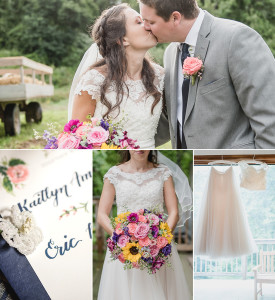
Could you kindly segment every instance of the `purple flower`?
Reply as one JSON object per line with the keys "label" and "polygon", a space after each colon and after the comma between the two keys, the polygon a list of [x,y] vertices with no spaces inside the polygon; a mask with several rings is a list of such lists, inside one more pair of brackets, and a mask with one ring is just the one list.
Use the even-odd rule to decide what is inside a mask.
{"label": "purple flower", "polygon": [[100,122],[100,126],[107,131],[109,130],[109,123],[106,121],[103,120],[103,118]]}
{"label": "purple flower", "polygon": [[152,226],[151,229],[152,234],[155,239],[158,235],[159,230],[157,226]]}
{"label": "purple flower", "polygon": [[153,259],[149,257],[150,258],[146,258],[142,256],[141,259],[147,263],[150,264],[153,262]]}
{"label": "purple flower", "polygon": [[52,136],[51,138],[47,138],[47,145],[43,148],[46,149],[56,149],[58,148],[57,139],[56,137]]}
{"label": "purple flower", "polygon": [[167,244],[164,248],[162,248],[161,252],[166,256],[170,255],[171,251],[171,244]]}
{"label": "purple flower", "polygon": [[114,230],[112,238],[113,242],[117,243],[118,241],[119,236],[120,238],[120,234],[117,234]]}
{"label": "purple flower", "polygon": [[83,147],[80,143],[78,149],[93,149],[93,145],[91,144],[86,143],[85,147],[84,145]]}
{"label": "purple flower", "polygon": [[125,227],[123,227],[124,234],[130,237],[131,235],[129,233],[129,229],[126,225]]}
{"label": "purple flower", "polygon": [[75,132],[79,126],[80,128],[80,126],[84,123],[79,121],[79,120],[70,120],[64,127],[64,131],[70,133],[70,132],[75,133]]}
{"label": "purple flower", "polygon": [[163,259],[159,258],[158,259],[153,261],[152,264],[152,272],[155,273],[157,269],[161,269],[160,268],[165,262]]}
{"label": "purple flower", "polygon": [[145,213],[148,214],[152,212],[146,209],[144,209],[144,215]]}
{"label": "purple flower", "polygon": [[128,221],[132,223],[138,223],[138,214],[134,213],[131,213],[131,214],[127,216]]}

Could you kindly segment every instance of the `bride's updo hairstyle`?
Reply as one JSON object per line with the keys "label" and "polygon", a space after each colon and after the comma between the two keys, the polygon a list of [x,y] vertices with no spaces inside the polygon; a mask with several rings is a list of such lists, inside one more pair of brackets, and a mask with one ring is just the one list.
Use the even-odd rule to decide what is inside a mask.
{"label": "bride's updo hairstyle", "polygon": [[[108,109],[107,113],[102,117],[108,117],[110,113],[116,109],[120,112],[120,105],[124,96],[123,85],[125,85],[129,93],[127,86],[124,82],[127,72],[127,62],[125,48],[123,44],[123,39],[126,34],[126,17],[124,11],[130,8],[127,4],[121,4],[112,7],[104,11],[91,28],[91,35],[98,47],[103,59],[94,64],[91,68],[99,68],[103,70],[105,79],[101,87],[101,101]],[[143,59],[142,80],[147,92],[147,96],[152,95],[155,99],[152,105],[151,111],[152,115],[154,108],[161,99],[161,94],[154,85],[155,73],[148,57]],[[113,107],[104,95],[111,84],[111,81],[114,81],[117,94],[116,103]]]}
{"label": "bride's updo hairstyle", "polygon": [[[131,156],[130,155],[130,151],[128,150],[120,150],[119,153],[121,157],[121,160],[119,164],[122,164],[130,160]],[[157,159],[157,151],[153,150],[150,150],[148,157],[148,161],[153,163],[153,166],[156,167],[157,167],[158,164]]]}

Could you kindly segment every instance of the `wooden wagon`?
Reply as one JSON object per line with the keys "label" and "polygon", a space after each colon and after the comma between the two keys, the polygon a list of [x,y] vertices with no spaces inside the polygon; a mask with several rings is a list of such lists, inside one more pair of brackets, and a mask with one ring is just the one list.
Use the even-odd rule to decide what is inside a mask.
{"label": "wooden wagon", "polygon": [[26,116],[26,122],[28,123],[32,122],[39,123],[42,119],[42,109],[40,104],[34,101],[27,103],[28,100],[34,98],[49,97],[54,95],[54,88],[52,84],[52,79],[53,69],[46,65],[34,61],[22,56],[17,57],[10,57],[0,58],[0,118],[4,124],[6,135],[15,135],[20,133],[20,111],[24,111]]}

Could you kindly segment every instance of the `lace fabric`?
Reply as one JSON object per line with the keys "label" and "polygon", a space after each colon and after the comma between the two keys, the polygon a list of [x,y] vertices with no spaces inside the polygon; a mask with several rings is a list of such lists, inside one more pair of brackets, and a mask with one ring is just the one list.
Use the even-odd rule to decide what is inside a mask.
{"label": "lace fabric", "polygon": [[[120,106],[120,110],[116,109],[115,111],[111,112],[110,117],[117,122],[123,119],[124,128],[128,133],[129,138],[136,139],[141,148],[154,148],[155,144],[154,137],[156,133],[158,124],[162,109],[163,102],[162,97],[154,109],[153,114],[151,114],[151,108],[155,97],[146,95],[146,90],[141,80],[126,80],[124,87],[124,96]],[[94,116],[100,120],[107,111],[107,107],[100,102],[100,92],[101,86],[105,79],[104,75],[95,69],[91,69],[84,74],[80,80],[74,92],[75,95],[81,95],[82,90],[88,92],[92,99],[97,101]],[[156,64],[152,64],[156,75],[154,83],[159,92],[163,93],[164,79],[164,71],[162,67]],[[112,82],[106,93],[107,100],[113,105],[116,103],[117,94],[114,82]]]}
{"label": "lace fabric", "polygon": [[165,181],[172,175],[170,169],[164,165],[160,164],[158,167],[151,169],[146,172],[142,173],[138,172],[134,173],[128,173],[123,171],[117,166],[110,168],[108,172],[104,175],[104,181],[107,177],[114,186],[116,191],[116,199],[118,214],[123,212],[130,211],[135,211],[139,209],[149,209],[156,208],[163,212],[164,210],[164,205],[163,186]]}
{"label": "lace fabric", "polygon": [[20,212],[18,206],[12,206],[11,210],[11,214],[10,218],[0,218],[0,227],[1,233],[3,237],[10,246],[15,248],[21,253],[25,255],[31,254],[35,249],[37,245],[41,242],[43,238],[41,230],[36,226],[34,219],[31,213],[26,211]]}
{"label": "lace fabric", "polygon": [[254,167],[256,166],[250,165],[244,161],[240,161],[239,164],[241,171],[240,177],[241,183],[240,181],[240,186],[249,190],[265,190],[266,188],[266,176],[268,168],[268,166],[266,163],[262,163],[259,168]]}

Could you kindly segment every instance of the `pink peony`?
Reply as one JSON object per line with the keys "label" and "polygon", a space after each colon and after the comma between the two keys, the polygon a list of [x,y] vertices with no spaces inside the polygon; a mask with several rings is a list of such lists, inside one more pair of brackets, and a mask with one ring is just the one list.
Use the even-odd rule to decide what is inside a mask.
{"label": "pink peony", "polygon": [[126,245],[129,241],[129,237],[125,235],[121,235],[118,239],[117,245],[121,248],[125,247]]}
{"label": "pink peony", "polygon": [[198,71],[200,71],[203,65],[203,62],[199,59],[195,57],[188,57],[184,60],[183,69],[183,74],[191,76],[191,75],[195,75]]}
{"label": "pink peony", "polygon": [[15,165],[17,166],[12,166],[8,168],[7,173],[8,176],[11,182],[15,184],[19,183],[26,180],[28,176],[29,173],[27,167],[23,165]]}
{"label": "pink peony", "polygon": [[157,226],[159,224],[159,220],[158,216],[154,215],[156,214],[152,214],[148,216],[148,218],[151,222],[152,220],[152,225],[155,226]]}
{"label": "pink peony", "polygon": [[142,215],[139,215],[138,220],[140,222],[146,223],[148,221],[146,217]]}
{"label": "pink peony", "polygon": [[144,209],[139,209],[137,213],[140,215],[143,215],[144,213]]}
{"label": "pink peony", "polygon": [[168,243],[168,241],[165,237],[159,236],[157,238],[157,247],[160,249],[164,248]]}
{"label": "pink peony", "polygon": [[149,246],[151,243],[151,241],[148,236],[144,238],[139,240],[139,245],[142,247]]}
{"label": "pink peony", "polygon": [[139,223],[135,231],[134,236],[138,239],[142,239],[146,237],[147,236],[150,229],[150,226],[149,225],[144,223]]}
{"label": "pink peony", "polygon": [[119,261],[123,263],[125,262],[125,259],[123,253],[120,253],[118,257]]}
{"label": "pink peony", "polygon": [[58,149],[76,149],[78,148],[80,143],[80,139],[72,135],[68,134],[61,133],[58,137]]}
{"label": "pink peony", "polygon": [[133,235],[134,234],[137,227],[137,224],[135,223],[130,223],[126,226],[129,228],[129,234]]}
{"label": "pink peony", "polygon": [[99,126],[92,128],[91,129],[87,135],[87,141],[95,146],[99,146],[108,140],[109,136],[109,131],[107,131],[101,127]]}
{"label": "pink peony", "polygon": [[155,245],[151,246],[150,247],[150,253],[152,257],[156,257],[157,256],[159,252],[159,248]]}

